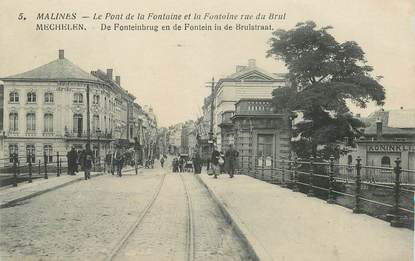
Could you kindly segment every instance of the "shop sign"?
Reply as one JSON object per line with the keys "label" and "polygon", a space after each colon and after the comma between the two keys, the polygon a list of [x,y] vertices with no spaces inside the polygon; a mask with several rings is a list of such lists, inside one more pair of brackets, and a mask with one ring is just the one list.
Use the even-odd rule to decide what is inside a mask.
{"label": "shop sign", "polygon": [[402,152],[406,151],[411,152],[415,152],[415,147],[414,145],[406,144],[384,144],[378,143],[380,144],[375,144],[367,145],[367,152]]}

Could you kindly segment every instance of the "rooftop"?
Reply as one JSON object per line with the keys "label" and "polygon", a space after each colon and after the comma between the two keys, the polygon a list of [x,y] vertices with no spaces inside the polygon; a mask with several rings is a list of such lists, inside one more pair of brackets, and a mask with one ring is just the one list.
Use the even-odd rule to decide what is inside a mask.
{"label": "rooftop", "polygon": [[378,120],[382,121],[382,133],[388,135],[415,135],[415,109],[405,109],[401,108],[403,109],[386,111],[380,110],[373,113],[368,116],[367,121],[370,125],[365,129],[365,135],[376,135],[376,121]]}
{"label": "rooftop", "polygon": [[64,57],[64,50],[59,50],[59,55],[58,59],[44,65],[38,67],[29,71],[14,75],[3,78],[3,79],[8,80],[70,80],[77,80],[96,81],[100,81],[99,79],[93,76],[89,73],[83,70],[79,67]]}

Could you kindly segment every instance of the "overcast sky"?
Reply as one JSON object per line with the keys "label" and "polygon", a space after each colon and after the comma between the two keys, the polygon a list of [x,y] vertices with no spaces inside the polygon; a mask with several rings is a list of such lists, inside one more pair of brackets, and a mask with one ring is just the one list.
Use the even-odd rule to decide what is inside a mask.
{"label": "overcast sky", "polygon": [[[174,12],[185,13],[204,12],[217,13],[256,13],[261,12],[286,13],[286,20],[273,22],[274,28],[292,29],[299,21],[313,20],[320,26],[333,25],[331,32],[339,42],[350,40],[356,41],[364,50],[369,64],[375,68],[374,75],[384,76],[381,82],[385,86],[387,98],[384,109],[415,108],[415,19],[414,2],[410,0],[389,1],[385,0],[312,1],[308,0],[283,1],[273,0],[259,0],[243,3],[239,0],[229,1],[196,1],[177,0],[173,1],[128,1],[66,1],[39,0],[35,1],[18,1],[2,0],[0,22],[0,77],[6,76],[29,70],[56,59],[58,49],[65,49],[65,57],[87,71],[110,68],[114,68],[114,75],[121,75],[122,86],[136,96],[138,103],[152,105],[162,126],[166,126],[189,119],[194,119],[201,114],[202,99],[210,92],[204,85],[213,76],[219,78],[233,73],[237,64],[245,65],[250,58],[256,59],[258,66],[271,72],[285,72],[286,70],[281,62],[265,57],[265,53],[268,49],[267,40],[272,36],[270,31],[244,32],[140,32],[102,32],[95,27],[97,23],[87,22],[88,32],[38,32],[34,31],[36,14],[40,12],[75,12],[79,15],[92,15],[97,12],[169,13]],[[353,110],[366,115],[376,109],[373,105],[365,110]],[[28,19],[24,21],[18,21],[17,17],[22,11]]]}

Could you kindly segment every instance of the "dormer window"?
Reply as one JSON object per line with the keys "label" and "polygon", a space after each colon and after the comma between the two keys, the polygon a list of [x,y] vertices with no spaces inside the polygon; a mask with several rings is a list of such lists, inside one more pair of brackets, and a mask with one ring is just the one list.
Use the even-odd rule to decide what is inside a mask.
{"label": "dormer window", "polygon": [[54,101],[54,96],[52,92],[46,92],[44,98],[44,102],[47,103],[53,103]]}
{"label": "dormer window", "polygon": [[36,103],[36,93],[33,91],[29,92],[27,94],[27,102],[30,103]]}
{"label": "dormer window", "polygon": [[74,96],[73,103],[78,104],[82,104],[83,102],[83,94],[81,93],[74,93]]}
{"label": "dormer window", "polygon": [[9,95],[9,101],[14,103],[18,103],[19,101],[19,95],[16,91],[12,91]]}

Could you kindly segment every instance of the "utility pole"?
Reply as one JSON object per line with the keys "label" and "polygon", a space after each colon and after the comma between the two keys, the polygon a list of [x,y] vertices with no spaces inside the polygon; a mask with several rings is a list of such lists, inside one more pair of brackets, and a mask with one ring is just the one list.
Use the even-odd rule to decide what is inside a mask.
{"label": "utility pole", "polygon": [[213,152],[213,126],[214,108],[214,77],[212,77],[211,88],[211,103],[210,110],[211,114],[210,121],[210,125],[209,140],[211,140],[212,142],[212,150]]}
{"label": "utility pole", "polygon": [[90,128],[90,91],[89,84],[87,84],[86,94],[87,112],[87,144],[90,148],[91,137]]}

